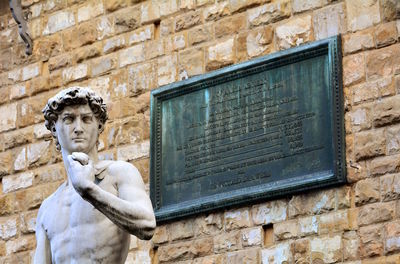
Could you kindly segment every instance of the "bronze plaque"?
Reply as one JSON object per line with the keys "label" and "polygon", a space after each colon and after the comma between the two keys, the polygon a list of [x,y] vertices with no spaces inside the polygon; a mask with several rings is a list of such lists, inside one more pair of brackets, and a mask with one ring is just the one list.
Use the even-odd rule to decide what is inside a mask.
{"label": "bronze plaque", "polygon": [[306,190],[345,182],[344,140],[340,37],[334,37],[295,48],[280,52],[166,86],[152,92],[151,106],[151,197],[158,222],[196,213],[289,194]]}

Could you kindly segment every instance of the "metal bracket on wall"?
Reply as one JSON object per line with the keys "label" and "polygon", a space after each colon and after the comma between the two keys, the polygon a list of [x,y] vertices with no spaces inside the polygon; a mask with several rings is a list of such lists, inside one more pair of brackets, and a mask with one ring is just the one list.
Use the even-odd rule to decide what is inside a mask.
{"label": "metal bracket on wall", "polygon": [[25,43],[26,45],[26,51],[25,51],[27,55],[31,55],[32,53],[33,42],[31,38],[27,32],[27,24],[23,16],[21,4],[20,0],[9,0],[9,4],[12,15],[14,19],[18,25],[19,34]]}

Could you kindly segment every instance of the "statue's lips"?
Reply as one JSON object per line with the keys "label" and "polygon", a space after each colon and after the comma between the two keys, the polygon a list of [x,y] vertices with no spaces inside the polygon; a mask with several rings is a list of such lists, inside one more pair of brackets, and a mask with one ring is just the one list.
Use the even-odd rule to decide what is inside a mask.
{"label": "statue's lips", "polygon": [[73,141],[78,142],[82,142],[86,140],[85,138],[72,138]]}

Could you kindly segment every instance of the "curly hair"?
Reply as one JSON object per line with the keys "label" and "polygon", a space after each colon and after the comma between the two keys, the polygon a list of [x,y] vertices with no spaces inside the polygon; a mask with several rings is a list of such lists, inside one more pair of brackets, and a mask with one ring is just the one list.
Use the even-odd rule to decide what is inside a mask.
{"label": "curly hair", "polygon": [[83,105],[88,104],[93,112],[94,116],[98,119],[99,123],[99,133],[103,132],[105,123],[108,117],[106,105],[101,97],[95,94],[91,89],[75,86],[63,90],[58,93],[53,97],[49,99],[46,105],[42,111],[44,115],[46,128],[51,131],[56,141],[57,150],[61,148],[56,137],[54,134],[55,130],[55,124],[58,119],[58,116],[66,106],[75,105]]}

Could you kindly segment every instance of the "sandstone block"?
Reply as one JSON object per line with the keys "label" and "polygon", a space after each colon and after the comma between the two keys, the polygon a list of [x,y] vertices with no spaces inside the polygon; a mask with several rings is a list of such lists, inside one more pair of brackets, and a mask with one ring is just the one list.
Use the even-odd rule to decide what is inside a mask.
{"label": "sandstone block", "polygon": [[88,87],[89,87],[97,94],[102,97],[104,102],[108,105],[111,103],[111,99],[110,82],[110,77],[108,76],[100,76],[90,81]]}
{"label": "sandstone block", "polygon": [[187,29],[200,24],[201,22],[201,12],[199,11],[192,11],[181,15],[176,18],[175,23],[175,27],[174,27],[176,32],[186,29]]}
{"label": "sandstone block", "polygon": [[278,201],[273,201],[265,203],[258,205],[252,206],[251,211],[252,219],[255,225],[258,225],[274,223],[280,222],[286,220],[287,216],[287,202],[283,200],[276,200]]}
{"label": "sandstone block", "polygon": [[66,66],[70,66],[72,63],[72,59],[70,54],[62,54],[55,57],[51,57],[49,60],[48,65],[50,71],[52,71]]}
{"label": "sandstone block", "polygon": [[358,132],[363,130],[370,129],[372,125],[371,118],[371,113],[370,108],[366,107],[359,107],[361,108],[356,108],[356,109],[349,113],[349,116],[351,121],[351,125],[353,132]]}
{"label": "sandstone block", "polygon": [[169,53],[174,49],[172,39],[172,37],[168,37],[164,39],[160,39],[146,42],[144,45],[145,55],[146,60],[150,60],[154,58],[159,57],[167,53]]}
{"label": "sandstone block", "polygon": [[384,175],[382,174],[390,173],[399,172],[400,168],[400,156],[398,155],[394,155],[390,156],[380,157],[371,161],[369,168],[371,176]]}
{"label": "sandstone block", "polygon": [[11,129],[16,128],[17,114],[17,105],[18,104],[14,103],[13,104],[9,104],[1,106],[0,107],[0,132],[6,131]]}
{"label": "sandstone block", "polygon": [[319,229],[318,218],[317,216],[311,216],[307,217],[299,218],[299,235],[302,236],[306,236],[314,234],[317,234]]}
{"label": "sandstone block", "polygon": [[400,249],[400,223],[398,219],[397,221],[391,222],[385,225],[385,234],[386,234],[384,242],[385,242],[385,250],[386,254],[389,253],[398,252]]}
{"label": "sandstone block", "polygon": [[56,32],[70,27],[74,25],[75,25],[75,18],[73,12],[69,10],[65,10],[50,15],[43,31],[43,35],[47,35],[52,34]]}
{"label": "sandstone block", "polygon": [[[53,12],[61,9],[66,7],[66,5],[65,1],[61,0],[49,0],[44,3],[43,8],[44,11],[49,11]],[[34,2],[39,2],[36,0],[34,0]]]}
{"label": "sandstone block", "polygon": [[79,26],[74,28],[70,30],[65,31],[65,33],[63,33],[64,49],[68,51],[95,42],[98,36],[98,32],[96,27],[96,23],[92,21],[88,21],[88,22],[81,23]]}
{"label": "sandstone block", "polygon": [[390,124],[399,122],[400,120],[400,103],[398,100],[400,96],[394,96],[383,100],[376,102],[374,109],[373,108],[374,112],[373,122],[374,126],[379,127]]}
{"label": "sandstone block", "polygon": [[1,216],[10,214],[14,212],[15,210],[15,195],[13,194],[8,194],[4,195],[4,194],[0,196],[0,214]]}
{"label": "sandstone block", "polygon": [[128,1],[126,0],[109,0],[105,2],[105,9],[110,12],[112,12],[116,10],[127,6],[128,5]]}
{"label": "sandstone block", "polygon": [[[104,13],[104,7],[102,2],[92,1],[87,1],[83,6],[79,7],[77,11],[77,15],[78,23],[85,21],[98,16]],[[108,4],[111,1],[107,1]]]}
{"label": "sandstone block", "polygon": [[144,61],[145,60],[144,51],[144,46],[143,44],[139,44],[134,46],[120,51],[119,54],[119,67],[123,67],[127,65],[135,63]]}
{"label": "sandstone block", "polygon": [[355,190],[355,201],[356,205],[360,205],[368,203],[371,203],[379,201],[380,197],[380,190],[379,179],[373,178],[368,178],[370,179],[361,180],[356,183]]}
{"label": "sandstone block", "polygon": [[260,250],[256,248],[252,249],[250,249],[233,252],[228,252],[226,258],[227,256],[227,263],[241,263],[246,264],[259,263],[259,254]]}
{"label": "sandstone block", "polygon": [[300,240],[295,240],[295,241],[290,244],[292,245],[290,245],[294,263],[309,263],[310,259],[310,240],[308,239],[298,239]]}
{"label": "sandstone block", "polygon": [[3,193],[13,192],[14,191],[32,186],[34,178],[34,173],[32,172],[25,172],[27,173],[23,173],[15,175],[4,176],[2,180],[3,184]]}
{"label": "sandstone block", "polygon": [[308,215],[319,214],[330,211],[335,209],[335,205],[336,195],[335,190],[323,190],[323,191],[293,196],[288,205],[288,210],[289,218],[293,218],[300,215]]}
{"label": "sandstone block", "polygon": [[270,24],[288,17],[290,17],[291,13],[291,8],[290,1],[286,0],[279,0],[272,3],[263,5],[259,7],[254,8],[247,11],[248,17],[247,16],[248,22],[250,27],[254,27],[265,24]]}
{"label": "sandstone block", "polygon": [[228,3],[229,2],[218,2],[220,3],[215,3],[215,4],[205,8],[203,12],[203,17],[205,21],[214,21],[219,19],[230,14]]}
{"label": "sandstone block", "polygon": [[106,73],[107,72],[116,68],[118,64],[117,59],[113,54],[112,55],[100,57],[100,58],[92,60],[91,63],[91,75],[94,76]]}
{"label": "sandstone block", "polygon": [[261,263],[263,264],[276,263],[291,263],[292,259],[292,256],[290,250],[290,246],[289,242],[287,242],[283,243],[277,244],[267,249],[262,249],[261,252]]}
{"label": "sandstone block", "polygon": [[164,243],[168,241],[169,241],[169,239],[167,229],[165,225],[161,226],[158,226],[156,229],[153,237],[152,240],[153,243],[158,244]]}
{"label": "sandstone block", "polygon": [[36,63],[27,66],[23,68],[22,69],[22,80],[25,81],[33,78],[36,77],[40,74],[41,74],[41,63]]}
{"label": "sandstone block", "polygon": [[393,219],[394,215],[394,210],[395,206],[394,202],[388,202],[386,203],[376,203],[368,205],[366,205],[360,208],[358,215],[358,222],[360,226],[368,225],[390,220]]}
{"label": "sandstone block", "polygon": [[299,234],[299,224],[297,220],[290,220],[283,222],[275,223],[273,227],[274,231],[274,235],[277,241],[278,240],[284,240],[292,238],[296,238]]}
{"label": "sandstone block", "polygon": [[48,163],[51,157],[51,151],[50,147],[51,141],[43,141],[41,142],[35,143],[28,146],[27,153],[27,159],[29,166],[39,166]]}
{"label": "sandstone block", "polygon": [[182,52],[179,53],[178,57],[179,67],[179,71],[180,73],[185,72],[185,74],[189,77],[196,75],[198,75],[204,73],[204,50],[202,49],[198,49],[194,49],[186,50]]}
{"label": "sandstone block", "polygon": [[195,219],[194,228],[196,236],[199,236],[204,234],[207,235],[214,235],[220,232],[220,231],[223,227],[222,213],[218,214],[214,213],[203,217],[203,216],[199,217]]}
{"label": "sandstone block", "polygon": [[16,202],[15,206],[21,210],[24,211],[31,209],[35,209],[39,207],[45,198],[46,198],[50,195],[59,187],[60,183],[61,182],[58,182],[50,184],[35,187],[20,191],[16,193]]}
{"label": "sandstone block", "polygon": [[345,54],[353,53],[361,50],[365,50],[370,49],[375,47],[373,31],[371,30],[365,30],[354,33],[343,35],[343,43],[344,41],[343,49]]}
{"label": "sandstone block", "polygon": [[49,78],[48,76],[44,76],[42,75],[28,82],[27,86],[29,91],[29,94],[34,95],[35,95],[40,92],[47,91],[49,88]]}
{"label": "sandstone block", "polygon": [[249,32],[246,38],[246,43],[247,55],[251,58],[270,53],[273,48],[272,47],[271,43],[273,39],[273,31],[272,27],[268,26],[265,27],[260,29],[254,30]]}
{"label": "sandstone block", "polygon": [[390,75],[399,70],[400,54],[400,45],[392,45],[381,49],[368,52],[365,59],[366,63],[366,73],[368,79],[374,79]]}
{"label": "sandstone block", "polygon": [[393,127],[389,127],[386,132],[386,136],[387,148],[388,153],[391,154],[399,153],[400,151],[400,128],[399,126],[395,126]]}
{"label": "sandstone block", "polygon": [[[101,46],[101,42],[98,42],[91,45],[79,48],[75,50],[74,49],[72,60],[78,62],[76,63],[80,63],[84,61],[85,60],[99,56],[101,53],[102,48]],[[67,66],[71,63],[67,63],[69,64],[64,66]],[[71,58],[68,59],[71,60]]]}
{"label": "sandstone block", "polygon": [[252,226],[249,209],[245,208],[247,209],[231,210],[224,213],[224,223],[225,229],[229,231],[230,230],[237,229],[245,227],[249,227]]}
{"label": "sandstone block", "polygon": [[257,227],[255,228],[242,230],[242,244],[244,247],[251,246],[261,246],[263,242],[263,231],[262,227]]}
{"label": "sandstone block", "polygon": [[380,22],[381,20],[379,8],[379,1],[375,0],[370,0],[366,1],[360,0],[346,0],[347,15],[348,25],[349,30],[355,31],[367,28],[371,26]]}
{"label": "sandstone block", "polygon": [[386,146],[386,141],[384,133],[384,130],[380,130],[360,132],[355,135],[355,157],[357,161],[383,155],[385,154]]}
{"label": "sandstone block", "polygon": [[22,81],[21,80],[22,76],[22,72],[21,69],[17,69],[13,70],[9,72],[8,73],[8,79],[6,83],[7,84],[12,84],[12,82]]}
{"label": "sandstone block", "polygon": [[379,47],[390,45],[396,42],[397,38],[397,33],[396,24],[394,21],[392,22],[378,25],[375,32],[376,46]]}
{"label": "sandstone block", "polygon": [[342,244],[343,242],[343,256],[344,260],[355,260],[359,259],[359,254],[360,240],[358,234],[354,231],[348,231],[350,232],[345,232],[343,235]]}
{"label": "sandstone block", "polygon": [[[11,173],[12,164],[13,160],[12,154],[9,150],[8,152],[0,152],[0,175],[2,176],[7,175]],[[4,181],[4,177],[3,180]],[[2,183],[4,184],[4,182]]]}
{"label": "sandstone block", "polygon": [[182,10],[193,10],[195,7],[196,1],[194,0],[181,0],[179,4],[179,9]]}
{"label": "sandstone block", "polygon": [[382,254],[384,249],[383,238],[383,234],[382,225],[370,225],[372,226],[367,226],[359,228],[360,244],[360,254],[362,258],[377,256]]}
{"label": "sandstone block", "polygon": [[63,49],[62,44],[63,46],[62,40],[60,34],[56,34],[48,36],[35,40],[35,44],[33,47],[33,54],[37,54],[38,58],[42,60],[47,60],[51,57],[55,56],[61,53]]}
{"label": "sandstone block", "polygon": [[[26,157],[26,147],[23,148],[19,150],[16,150],[15,155],[16,153],[15,158],[13,165],[14,172],[15,171],[20,171],[26,168],[27,164]],[[16,154],[17,153],[19,154]]]}
{"label": "sandstone block", "polygon": [[246,8],[255,5],[259,4],[265,1],[261,0],[229,0],[229,9],[231,13],[241,11]]}
{"label": "sandstone block", "polygon": [[65,179],[66,179],[66,173],[63,164],[58,163],[60,164],[54,164],[49,166],[43,167],[37,170],[35,170],[35,173],[39,179],[39,183],[59,182]]}
{"label": "sandstone block", "polygon": [[294,0],[292,6],[294,14],[295,13],[297,13],[321,7],[327,4],[327,0],[305,0],[307,1],[301,0]]}
{"label": "sandstone block", "polygon": [[119,35],[117,36],[106,40],[104,44],[103,51],[106,54],[114,51],[125,47],[126,43],[125,42],[125,38],[123,35]]}
{"label": "sandstone block", "polygon": [[172,261],[176,263],[175,261],[196,256],[202,256],[208,254],[206,253],[211,253],[212,247],[212,240],[208,238],[206,239],[200,239],[193,241],[178,242],[178,243],[162,246],[160,246],[158,251],[159,253],[159,261]]}
{"label": "sandstone block", "polygon": [[175,0],[171,0],[167,1],[162,1],[158,2],[160,12],[160,16],[163,17],[165,17],[175,13],[179,10],[179,3],[177,3],[181,1]]}
{"label": "sandstone block", "polygon": [[143,24],[146,23],[150,23],[160,19],[160,11],[159,6],[156,2],[152,1],[147,1],[141,4],[141,20]]}
{"label": "sandstone block", "polygon": [[188,42],[190,46],[196,45],[203,42],[210,41],[213,37],[214,34],[212,26],[209,23],[208,25],[200,26],[193,28],[188,31]]}
{"label": "sandstone block", "polygon": [[382,0],[381,3],[381,8],[383,17],[381,18],[385,21],[391,21],[397,18],[398,20],[400,17],[400,4],[398,1],[394,0]]}
{"label": "sandstone block", "polygon": [[232,232],[220,234],[213,237],[214,253],[219,253],[227,251],[233,251],[238,250],[242,248],[241,241],[240,231],[230,231]]}
{"label": "sandstone block", "polygon": [[149,40],[154,39],[154,24],[150,24],[152,25],[147,25],[136,30],[131,33],[127,33],[129,34],[127,38],[128,40],[128,44],[131,45],[136,43],[143,42]]}
{"label": "sandstone block", "polygon": [[144,157],[148,157],[149,155],[149,150],[150,146],[149,145],[149,141],[144,141],[144,142],[137,144],[127,146],[119,147],[117,150],[117,160],[120,160],[129,161]]}
{"label": "sandstone block", "polygon": [[11,254],[23,251],[30,250],[35,248],[36,244],[35,236],[33,235],[29,235],[31,236],[25,236],[14,240],[10,240],[6,242],[6,249],[7,255],[11,255]]}
{"label": "sandstone block", "polygon": [[131,31],[139,27],[141,22],[141,13],[138,7],[136,6],[132,6],[134,7],[125,8],[119,11],[114,13],[112,16],[115,24],[114,28],[115,28],[116,35],[117,34],[124,32]]}
{"label": "sandstone block", "polygon": [[323,261],[321,263],[334,263],[341,260],[342,256],[342,247],[343,247],[342,243],[341,236],[337,235],[332,237],[319,237],[311,239],[311,257],[313,262]]}
{"label": "sandstone block", "polygon": [[237,33],[243,30],[247,27],[245,14],[238,14],[240,15],[231,16],[220,21],[215,25],[215,37],[218,38],[225,36],[232,35]]}
{"label": "sandstone block", "polygon": [[156,82],[157,71],[155,65],[151,63],[141,64],[132,66],[128,68],[128,78],[129,96],[136,96],[140,94],[144,91],[150,90],[156,87],[157,83]]}
{"label": "sandstone block", "polygon": [[290,48],[313,40],[312,28],[311,23],[311,15],[307,15],[303,17],[297,17],[292,19],[287,22],[276,27],[276,35],[278,47],[281,50]]}
{"label": "sandstone block", "polygon": [[344,57],[343,60],[343,82],[345,86],[357,83],[362,81],[365,80],[365,65],[364,54],[360,53],[362,54],[357,54],[349,56]]}
{"label": "sandstone block", "polygon": [[18,231],[17,224],[17,218],[12,217],[14,218],[9,218],[1,219],[0,222],[0,236],[3,240],[7,240],[13,237],[15,237]]}
{"label": "sandstone block", "polygon": [[189,220],[182,221],[176,222],[172,224],[167,226],[169,236],[172,241],[187,238],[194,237],[193,222],[190,218]]}
{"label": "sandstone block", "polygon": [[108,16],[108,17],[103,16],[101,17],[95,21],[96,25],[97,35],[97,40],[101,40],[105,38],[113,36],[115,34],[114,21],[112,17]]}
{"label": "sandstone block", "polygon": [[234,46],[234,40],[235,39],[231,38],[221,42],[220,42],[215,45],[208,48],[206,58],[207,56],[206,69],[207,70],[212,70],[220,68],[227,65],[235,63],[234,62],[234,51],[235,53]]}
{"label": "sandstone block", "polygon": [[83,63],[76,66],[69,67],[62,70],[62,74],[63,82],[66,84],[73,81],[81,80],[88,77],[89,74],[88,69],[88,65]]}
{"label": "sandstone block", "polygon": [[4,87],[0,87],[0,104],[3,104],[9,101],[10,87],[6,87],[2,86]]}
{"label": "sandstone block", "polygon": [[382,176],[380,179],[381,190],[382,198],[383,201],[388,201],[392,200],[397,199],[400,197],[400,176],[399,174],[396,174],[392,175]]}
{"label": "sandstone block", "polygon": [[353,87],[353,96],[354,104],[362,103],[365,102],[370,101],[377,98],[381,98],[387,96],[394,95],[395,91],[394,84],[391,77],[385,77],[387,78],[382,78],[369,82],[364,83]]}
{"label": "sandstone block", "polygon": [[[314,12],[313,20],[315,39],[318,40],[345,33],[347,28],[346,23],[345,16],[346,18],[344,3],[340,3],[338,4],[329,6],[325,8],[320,9]],[[311,8],[316,7],[315,4],[321,5],[327,2],[324,0],[317,0],[307,1],[305,2],[300,0],[294,2],[293,7],[295,10],[295,4],[299,2],[307,6],[307,3],[313,4]]]}
{"label": "sandstone block", "polygon": [[329,234],[346,231],[350,230],[353,228],[352,224],[349,220],[349,215],[347,210],[340,210],[342,211],[338,211],[326,214],[322,214],[319,219],[319,230],[320,234]]}
{"label": "sandstone block", "polygon": [[158,86],[160,86],[168,84],[176,81],[177,77],[177,56],[175,55],[168,55],[170,56],[165,56],[157,60],[158,64],[157,77],[158,82]]}

